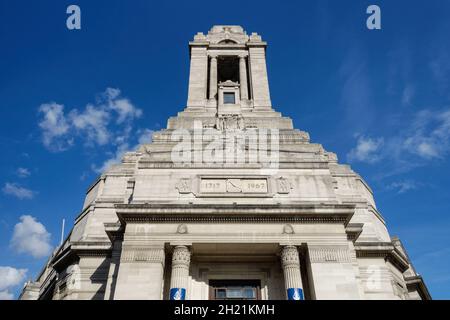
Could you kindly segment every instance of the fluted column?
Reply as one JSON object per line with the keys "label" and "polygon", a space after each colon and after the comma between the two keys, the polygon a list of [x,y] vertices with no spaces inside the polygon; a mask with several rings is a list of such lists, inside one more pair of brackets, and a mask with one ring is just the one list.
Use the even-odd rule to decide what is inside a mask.
{"label": "fluted column", "polygon": [[299,254],[296,246],[285,246],[282,250],[281,256],[283,272],[284,272],[285,286],[287,292],[287,296],[288,300],[304,300],[303,288],[300,269],[300,263]]}
{"label": "fluted column", "polygon": [[217,85],[218,87],[217,80],[217,56],[211,56],[210,67],[210,72],[209,91],[209,98],[210,100],[214,100],[216,99],[217,91]]}
{"label": "fluted column", "polygon": [[239,62],[240,82],[240,88],[241,100],[248,100],[248,93],[247,78],[247,74],[245,56],[239,56]]}
{"label": "fluted column", "polygon": [[173,251],[172,264],[172,268],[170,290],[170,300],[185,300],[186,294],[186,290],[188,282],[189,270],[191,255],[189,248],[186,246],[176,246]]}

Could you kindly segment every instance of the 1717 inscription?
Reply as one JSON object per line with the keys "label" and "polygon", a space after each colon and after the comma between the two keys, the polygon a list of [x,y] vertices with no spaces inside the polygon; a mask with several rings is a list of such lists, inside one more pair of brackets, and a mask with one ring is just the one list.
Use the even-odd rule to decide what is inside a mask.
{"label": "1717 inscription", "polygon": [[200,193],[264,193],[268,193],[267,180],[265,179],[236,178],[228,179],[224,178],[220,179],[211,179],[201,179],[200,188]]}

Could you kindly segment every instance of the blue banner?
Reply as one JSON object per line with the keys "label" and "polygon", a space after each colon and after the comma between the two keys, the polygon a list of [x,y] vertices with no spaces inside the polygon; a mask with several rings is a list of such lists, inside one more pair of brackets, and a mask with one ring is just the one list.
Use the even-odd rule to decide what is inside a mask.
{"label": "blue banner", "polygon": [[287,291],[288,300],[304,300],[303,291],[301,288],[289,288]]}
{"label": "blue banner", "polygon": [[185,288],[172,288],[170,291],[170,300],[185,300],[186,290]]}

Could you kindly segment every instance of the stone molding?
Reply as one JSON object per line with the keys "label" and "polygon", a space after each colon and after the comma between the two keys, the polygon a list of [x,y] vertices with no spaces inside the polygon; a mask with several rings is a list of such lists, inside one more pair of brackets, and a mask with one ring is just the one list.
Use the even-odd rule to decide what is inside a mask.
{"label": "stone molding", "polygon": [[218,217],[197,216],[169,215],[166,216],[162,215],[148,215],[144,216],[136,214],[138,215],[126,215],[126,219],[122,216],[126,222],[139,223],[145,223],[150,222],[157,223],[186,222],[219,223],[273,223],[271,222],[280,223],[333,223],[344,224],[347,219],[342,219],[330,217],[319,217],[285,216],[280,216],[274,215],[261,217],[257,215],[240,216],[226,215]]}
{"label": "stone molding", "polygon": [[310,246],[308,248],[309,256],[311,263],[352,263],[350,253],[348,247],[340,247]]}
{"label": "stone molding", "polygon": [[137,262],[156,263],[160,263],[164,264],[165,260],[165,253],[163,248],[142,247],[128,246],[123,246],[122,251],[120,262]]}
{"label": "stone molding", "polygon": [[122,224],[129,222],[137,223],[156,222],[202,222],[206,223],[227,222],[240,222],[259,223],[274,222],[287,223],[291,222],[314,223],[335,223],[347,225],[351,218],[354,212],[354,205],[328,204],[309,205],[299,204],[288,205],[276,204],[269,205],[249,204],[216,204],[212,205],[208,204],[156,204],[119,204],[115,206],[118,217]]}

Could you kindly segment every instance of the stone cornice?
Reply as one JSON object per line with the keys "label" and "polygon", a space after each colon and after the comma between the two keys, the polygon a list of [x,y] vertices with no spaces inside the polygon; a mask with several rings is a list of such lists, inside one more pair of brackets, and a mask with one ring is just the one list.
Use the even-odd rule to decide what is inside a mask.
{"label": "stone cornice", "polygon": [[432,300],[431,294],[429,292],[423,280],[422,276],[418,275],[414,275],[416,276],[405,277],[406,285],[409,287],[415,288],[416,289],[423,300]]}
{"label": "stone cornice", "polygon": [[403,273],[408,269],[409,265],[407,258],[398,250],[394,246],[391,242],[363,242],[361,243],[355,243],[356,256],[359,258],[375,258],[379,257],[383,258],[391,263]]}
{"label": "stone cornice", "polygon": [[228,222],[235,223],[262,223],[279,222],[286,223],[290,222],[313,223],[338,223],[347,225],[351,218],[354,212],[354,205],[329,204],[291,204],[287,205],[277,204],[268,204],[264,205],[254,204],[156,204],[120,204],[116,205],[116,211],[120,221],[125,224],[128,222],[140,223],[153,222],[192,222],[215,223]]}
{"label": "stone cornice", "polygon": [[39,292],[39,296],[38,300],[40,300],[48,294],[51,294],[51,289],[56,282],[57,278],[57,274],[55,270],[52,270],[43,282],[41,287],[40,288]]}
{"label": "stone cornice", "polygon": [[122,240],[123,238],[123,227],[121,223],[119,222],[115,223],[104,223],[105,229],[105,231],[108,237],[112,243],[117,240]]}
{"label": "stone cornice", "polygon": [[345,231],[346,231],[348,239],[353,241],[354,242],[358,239],[363,230],[364,223],[349,223],[346,227]]}
{"label": "stone cornice", "polygon": [[68,265],[74,261],[81,257],[90,257],[95,256],[102,257],[106,257],[110,256],[112,247],[110,242],[73,242],[68,246],[64,250],[60,252],[51,260],[52,266],[55,270],[59,271],[64,269]]}

